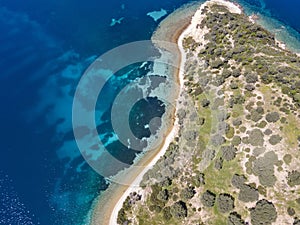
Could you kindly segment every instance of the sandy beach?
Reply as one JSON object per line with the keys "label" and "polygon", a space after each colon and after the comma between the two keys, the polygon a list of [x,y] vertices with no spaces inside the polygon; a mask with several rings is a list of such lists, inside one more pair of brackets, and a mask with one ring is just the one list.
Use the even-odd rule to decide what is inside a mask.
{"label": "sandy beach", "polygon": [[[127,197],[131,192],[140,190],[139,185],[145,173],[158,161],[161,156],[163,156],[169,145],[176,135],[179,128],[175,115],[175,111],[174,111],[168,125],[167,123],[168,128],[162,144],[157,149],[148,152],[130,168],[117,175],[120,179],[126,181],[122,183],[132,184],[130,186],[126,185],[121,185],[113,182],[106,191],[102,193],[95,203],[92,215],[91,224],[96,225],[108,224],[112,225],[116,224],[118,213]],[[195,3],[184,6],[171,14],[159,24],[151,39],[155,42],[155,40],[171,42],[177,44],[178,48],[176,53],[179,57],[176,63],[182,68],[184,68],[185,61],[184,59],[185,55],[181,43],[184,36],[192,31],[196,25],[201,8],[205,6],[206,3]],[[222,0],[213,0],[210,2],[215,2],[227,6],[232,12],[241,13],[241,9],[233,3]],[[183,73],[182,75],[183,69],[176,69],[174,72],[174,79],[179,85],[182,90],[183,87]],[[158,48],[169,50],[165,45],[160,46],[158,42]],[[179,96],[179,92],[175,95]]]}
{"label": "sandy beach", "polygon": [[[137,189],[144,175],[158,160],[162,156],[163,156],[170,143],[174,138],[178,130],[177,124],[174,111],[172,113],[172,117],[169,121],[168,128],[162,144],[156,149],[148,152],[131,167],[117,175],[119,180],[120,179],[125,181],[121,183],[125,183],[132,184],[129,186],[116,183],[111,183],[107,189],[95,200],[91,215],[91,219],[90,223],[93,225],[116,224],[118,213],[122,206],[124,201],[129,194],[131,192]],[[189,25],[192,17],[198,8],[200,3],[187,5],[175,11],[162,21],[153,35],[152,40],[166,41],[178,44],[177,43],[180,36]],[[173,70],[175,80],[181,87],[182,83],[179,79],[179,69],[174,71]],[[176,53],[180,56],[180,50]],[[181,62],[179,58],[177,64]],[[162,48],[165,46],[157,46]],[[179,93],[175,94],[179,96]]]}

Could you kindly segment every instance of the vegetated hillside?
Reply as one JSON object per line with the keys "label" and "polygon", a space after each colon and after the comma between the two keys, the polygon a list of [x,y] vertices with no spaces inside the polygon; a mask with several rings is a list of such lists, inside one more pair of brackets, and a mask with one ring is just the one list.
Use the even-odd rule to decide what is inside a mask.
{"label": "vegetated hillside", "polygon": [[146,174],[142,183],[142,190],[129,196],[119,214],[118,224],[221,224],[240,225],[248,222],[253,225],[264,224],[300,224],[300,145],[300,59],[294,54],[278,47],[273,34],[248,20],[245,15],[232,14],[224,6],[213,4],[205,7],[202,12],[203,17],[192,34],[186,36],[183,43],[187,56],[185,71],[185,88],[179,99],[179,108],[177,114],[181,126],[178,136],[170,146],[164,157]]}

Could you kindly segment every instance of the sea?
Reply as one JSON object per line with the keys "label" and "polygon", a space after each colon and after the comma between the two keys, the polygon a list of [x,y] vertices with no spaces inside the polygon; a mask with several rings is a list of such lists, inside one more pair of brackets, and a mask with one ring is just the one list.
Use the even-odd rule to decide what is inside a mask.
{"label": "sea", "polygon": [[[0,224],[9,225],[27,225],[31,224],[54,225],[76,225],[89,224],[89,215],[96,198],[108,187],[110,180],[87,163],[87,155],[83,155],[76,142],[72,126],[74,97],[81,78],[95,61],[111,50],[125,44],[149,39],[161,20],[183,5],[193,1],[181,0],[153,0],[149,1],[119,0],[102,1],[96,0],[81,1],[76,0],[0,0],[0,98],[2,103],[0,121],[1,127],[0,188]],[[94,136],[99,137],[106,150],[125,164],[130,165],[141,151],[121,141],[114,131],[111,115],[113,102],[123,89],[136,79],[141,79],[153,71],[153,62],[145,61],[130,64],[111,74],[96,100],[94,120],[97,132]],[[300,52],[300,1],[290,0],[283,1],[275,0],[238,0],[237,2],[244,6],[247,14],[257,13],[260,18],[258,22],[270,30],[292,50]],[[159,129],[160,119],[165,112],[165,103],[156,97],[147,97],[136,102],[127,116],[132,133],[141,140],[150,137],[156,131],[150,130],[149,123],[154,121],[154,129]],[[79,134],[86,135],[91,131],[82,125]],[[93,87],[87,85],[83,91],[88,94]],[[91,142],[91,148],[98,151],[100,147]],[[91,157],[98,157],[90,153]],[[139,143],[141,147],[145,143]]]}

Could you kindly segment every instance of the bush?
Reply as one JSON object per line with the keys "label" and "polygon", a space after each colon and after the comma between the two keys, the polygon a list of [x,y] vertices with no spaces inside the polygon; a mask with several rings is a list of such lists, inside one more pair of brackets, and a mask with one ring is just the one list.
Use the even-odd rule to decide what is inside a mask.
{"label": "bush", "polygon": [[127,219],[125,210],[123,209],[125,208],[121,208],[119,212],[118,211],[117,223],[120,224],[128,224],[130,221]]}
{"label": "bush", "polygon": [[294,187],[292,186],[300,185],[300,173],[299,171],[295,171],[295,170],[293,171],[288,173],[287,181],[289,186]]}
{"label": "bush", "polygon": [[224,193],[220,194],[217,198],[217,205],[219,212],[224,213],[229,212],[234,209],[234,198],[229,194]]}
{"label": "bush", "polygon": [[241,140],[240,136],[235,136],[233,137],[231,142],[233,146],[237,146],[241,144]]}
{"label": "bush", "polygon": [[235,126],[240,126],[242,124],[242,120],[239,118],[235,119],[234,119],[232,123],[234,127]]}
{"label": "bush", "polygon": [[262,225],[262,224],[266,225],[270,225],[274,222],[275,222],[277,218],[277,214],[276,209],[272,202],[267,201],[267,200],[264,199],[257,202],[255,208],[251,208],[250,210],[251,222],[254,225]]}
{"label": "bush", "polygon": [[255,122],[257,122],[263,118],[262,114],[258,111],[260,110],[255,109],[253,110],[251,110],[251,120]]}
{"label": "bush", "polygon": [[269,140],[270,144],[275,145],[279,143],[280,143],[280,142],[282,139],[283,138],[279,135],[272,135]]}
{"label": "bush", "polygon": [[279,113],[277,112],[270,112],[272,113],[268,113],[266,116],[266,119],[269,123],[273,122],[273,123],[277,122],[280,118]]}
{"label": "bush", "polygon": [[238,89],[238,84],[235,82],[231,82],[230,84],[230,88],[234,90],[234,89]]}
{"label": "bush", "polygon": [[248,91],[252,91],[255,90],[255,86],[250,84],[246,84],[248,85],[245,85],[245,89]]}
{"label": "bush", "polygon": [[236,155],[237,149],[233,146],[222,146],[221,149],[222,153],[222,157],[227,161],[230,161],[234,159]]}
{"label": "bush", "polygon": [[271,187],[273,187],[277,179],[276,178],[274,174],[274,165],[278,162],[278,158],[276,154],[272,151],[265,153],[265,155],[255,160],[253,164],[253,173],[257,176],[259,177],[260,184],[264,186]]}
{"label": "bush", "polygon": [[186,203],[182,201],[179,201],[175,203],[171,206],[170,210],[170,214],[171,214],[173,218],[180,219],[184,219],[182,218],[187,217],[187,208]]}
{"label": "bush", "polygon": [[266,129],[264,133],[265,135],[269,135],[273,133],[274,132],[270,129]]}
{"label": "bush", "polygon": [[227,130],[226,128],[226,138],[230,139],[233,138],[234,134],[235,133],[234,128],[229,126]]}
{"label": "bush", "polygon": [[252,202],[258,200],[259,195],[258,191],[254,188],[248,185],[244,184],[242,185],[241,186],[238,198],[240,201],[247,202]]}
{"label": "bush", "polygon": [[220,59],[218,59],[210,62],[210,66],[214,69],[217,69],[224,65],[224,62]]}
{"label": "bush", "polygon": [[295,214],[295,210],[293,208],[289,207],[288,206],[287,212],[289,216],[294,216]]}
{"label": "bush", "polygon": [[230,70],[224,69],[222,73],[222,75],[225,79],[230,77],[232,74]]}
{"label": "bush", "polygon": [[219,158],[217,158],[215,162],[215,169],[220,170],[222,169],[223,165],[223,158],[221,157]]}
{"label": "bush", "polygon": [[161,201],[167,201],[169,197],[169,194],[167,189],[164,189],[160,191],[157,196],[157,199]]}
{"label": "bush", "polygon": [[236,212],[231,212],[228,217],[228,225],[245,225],[245,223],[243,219],[242,221],[241,215],[240,215]]}
{"label": "bush", "polygon": [[234,69],[232,72],[232,76],[237,78],[238,77],[241,75],[241,70],[239,69]]}
{"label": "bush", "polygon": [[249,135],[249,141],[251,145],[256,146],[262,146],[264,143],[264,135],[260,129],[255,129],[251,131]]}
{"label": "bush", "polygon": [[203,173],[199,173],[193,177],[193,181],[195,185],[195,186],[199,187],[200,185],[204,185],[205,183],[205,175]]}
{"label": "bush", "polygon": [[225,138],[220,134],[216,134],[211,137],[211,141],[214,146],[218,146],[222,145],[225,141]]}
{"label": "bush", "polygon": [[299,218],[295,218],[294,223],[293,221],[293,225],[300,225],[300,219]]}
{"label": "bush", "polygon": [[212,192],[208,190],[205,192],[204,192],[201,198],[201,200],[202,204],[206,207],[213,207],[215,203],[216,195]]}
{"label": "bush", "polygon": [[172,209],[168,206],[169,207],[166,207],[162,210],[163,218],[165,221],[169,221],[172,217],[171,212],[170,214],[170,209]]}
{"label": "bush", "polygon": [[246,77],[246,82],[249,83],[256,83],[258,80],[258,76],[257,75],[253,73],[248,73],[250,74],[246,74],[245,79]]}
{"label": "bush", "polygon": [[245,176],[243,175],[234,174],[231,181],[231,184],[235,187],[239,189],[242,188],[242,187],[247,180]]}
{"label": "bush", "polygon": [[203,99],[201,103],[202,107],[208,107],[210,105],[210,101],[207,99]]}
{"label": "bush", "polygon": [[180,197],[184,200],[186,201],[192,198],[193,198],[196,193],[195,188],[193,187],[189,187],[184,189],[181,191]]}

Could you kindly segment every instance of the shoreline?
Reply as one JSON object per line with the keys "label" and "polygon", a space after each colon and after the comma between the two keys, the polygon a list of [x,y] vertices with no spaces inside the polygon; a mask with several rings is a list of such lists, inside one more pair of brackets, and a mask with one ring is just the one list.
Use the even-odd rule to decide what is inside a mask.
{"label": "shoreline", "polygon": [[[132,185],[126,185],[114,183],[112,182],[106,190],[100,194],[100,196],[95,200],[90,213],[91,217],[90,224],[94,225],[115,224],[119,211],[122,207],[124,201],[129,194],[131,192],[135,189],[139,188],[139,185],[145,173],[150,169],[149,165],[153,165],[158,161],[161,156],[163,156],[169,145],[174,138],[178,128],[176,125],[175,109],[171,112],[172,118],[169,118],[170,123],[166,125],[168,128],[163,139],[164,141],[155,150],[149,151],[134,163],[134,168],[132,166],[116,175]],[[183,32],[190,24],[192,17],[198,8],[199,3],[184,5],[185,8],[179,8],[162,21],[153,35],[152,40],[166,41],[178,44],[178,41]],[[180,68],[173,71],[174,75],[175,81],[181,88],[182,84],[179,77]],[[179,57],[177,62],[181,67],[181,52],[178,47]],[[144,169],[141,171],[136,169],[139,167]],[[175,102],[179,96],[179,93],[176,93],[177,96]],[[160,47],[164,49],[162,46],[157,46]]]}
{"label": "shoreline", "polygon": [[[143,170],[139,171],[135,168],[126,170],[123,175],[126,182],[131,184],[130,186],[126,185],[119,185],[113,182],[106,191],[101,194],[93,210],[93,214],[91,224],[108,224],[112,225],[116,223],[119,211],[122,207],[125,200],[130,193],[140,189],[139,184],[142,179],[144,174],[154,165],[161,156],[163,156],[170,143],[175,136],[177,129],[176,123],[177,119],[175,115],[175,110],[170,114],[173,115],[168,125],[167,123],[168,128],[163,138],[164,140],[158,148],[145,154],[136,162],[135,167],[140,166]],[[180,43],[185,35],[190,31],[192,24],[192,19],[197,11],[200,10],[198,6],[200,5],[204,5],[204,2],[198,3],[197,9],[190,16],[190,14],[184,18],[177,15],[172,18],[172,14],[162,21],[152,36],[152,40],[169,41],[177,44],[180,58],[176,62],[182,68],[184,68],[185,62],[185,54],[183,54],[183,49]],[[236,13],[243,13],[243,8],[239,5],[227,0],[212,0],[208,2],[213,2],[225,5],[232,11]],[[183,87],[183,83],[180,74],[184,69],[177,69],[174,72],[174,81],[180,85],[180,91]],[[167,49],[167,47],[158,45],[157,48]],[[282,44],[280,47],[284,50],[288,50]],[[276,40],[280,45],[282,43],[276,39]],[[250,17],[249,16],[249,20],[254,19]],[[169,28],[166,30],[163,28],[165,27]],[[251,22],[256,22],[255,19]],[[180,92],[177,96],[178,99]],[[195,6],[196,4],[190,4]]]}

